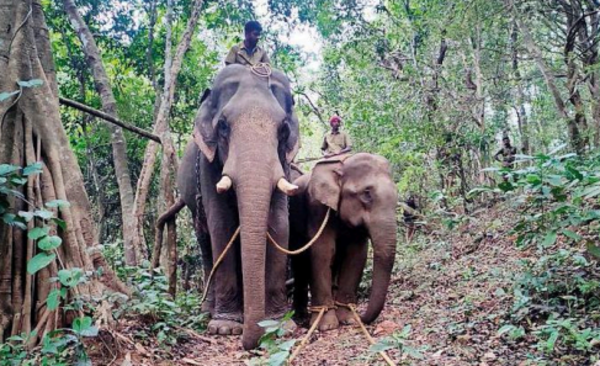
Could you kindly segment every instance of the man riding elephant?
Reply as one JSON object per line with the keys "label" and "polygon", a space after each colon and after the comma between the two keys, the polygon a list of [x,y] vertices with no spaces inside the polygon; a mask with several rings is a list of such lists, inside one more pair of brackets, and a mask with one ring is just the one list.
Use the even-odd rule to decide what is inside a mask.
{"label": "man riding elephant", "polygon": [[261,25],[256,21],[250,21],[245,24],[244,30],[245,36],[244,41],[233,46],[226,57],[225,63],[226,65],[239,64],[246,66],[253,66],[262,63],[270,63],[270,60],[265,50],[258,45],[262,31]]}
{"label": "man riding elephant", "polygon": [[340,130],[341,125],[342,121],[340,117],[336,115],[333,115],[330,120],[331,131],[325,135],[321,149],[324,153],[325,157],[346,153],[351,151],[352,146],[351,141],[349,135],[345,132]]}

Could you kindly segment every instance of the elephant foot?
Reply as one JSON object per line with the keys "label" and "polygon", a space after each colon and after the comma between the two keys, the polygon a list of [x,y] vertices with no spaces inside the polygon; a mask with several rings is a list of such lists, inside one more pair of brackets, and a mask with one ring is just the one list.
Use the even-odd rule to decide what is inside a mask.
{"label": "elephant foot", "polygon": [[342,307],[338,307],[336,310],[336,314],[339,322],[343,325],[356,325],[357,323],[355,318],[353,314],[349,309]]}
{"label": "elephant foot", "polygon": [[293,318],[296,323],[301,326],[305,327],[309,326],[310,314],[305,308],[301,310],[295,310]]}
{"label": "elephant foot", "polygon": [[[339,322],[336,313],[335,309],[331,309],[326,312],[323,316],[319,324],[318,329],[322,332],[339,328]],[[310,325],[312,326],[317,319],[319,313],[313,313],[311,317]]]}
{"label": "elephant foot", "polygon": [[243,332],[243,324],[239,322],[230,320],[220,319],[214,319],[209,322],[208,326],[208,330],[210,334],[217,335],[241,335]]}

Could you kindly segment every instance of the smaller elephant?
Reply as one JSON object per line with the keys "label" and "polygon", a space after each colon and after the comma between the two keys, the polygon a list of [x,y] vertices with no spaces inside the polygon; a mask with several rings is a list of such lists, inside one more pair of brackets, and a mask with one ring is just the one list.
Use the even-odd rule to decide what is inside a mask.
{"label": "smaller elephant", "polygon": [[[299,193],[290,200],[290,247],[296,250],[317,234],[330,209],[329,219],[319,237],[308,251],[292,258],[292,267],[295,279],[294,306],[297,314],[304,315],[308,299],[307,287],[310,287],[312,307],[324,307],[328,309],[319,325],[321,331],[338,328],[339,323],[351,324],[355,321],[350,310],[337,304],[356,304],[358,287],[366,264],[369,238],[372,242],[374,257],[372,286],[368,306],[365,313],[361,315],[361,320],[368,324],[375,320],[383,309],[390,281],[395,256],[397,239],[397,227],[396,212],[398,195],[388,161],[381,156],[364,153],[353,154],[320,161],[311,172],[298,178],[293,183],[299,187]],[[311,324],[315,321],[317,314],[313,312]]]}

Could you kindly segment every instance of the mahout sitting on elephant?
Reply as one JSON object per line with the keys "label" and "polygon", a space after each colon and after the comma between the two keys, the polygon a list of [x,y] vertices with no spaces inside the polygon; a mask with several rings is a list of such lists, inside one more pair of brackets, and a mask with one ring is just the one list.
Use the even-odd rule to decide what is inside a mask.
{"label": "mahout sitting on elephant", "polygon": [[[340,323],[349,324],[354,322],[353,315],[345,305],[356,304],[358,287],[366,264],[368,248],[366,243],[371,240],[374,254],[372,286],[367,309],[361,316],[362,322],[369,323],[377,318],[384,306],[395,256],[397,227],[396,212],[398,193],[392,177],[388,161],[381,156],[364,153],[352,155],[343,155],[320,161],[311,172],[293,181],[299,188],[298,194],[290,199],[290,248],[298,249],[317,234],[317,239],[308,251],[291,259],[294,276],[294,307],[297,314],[305,313],[308,300],[307,287],[310,287],[312,309],[324,307],[328,309],[319,324],[319,330],[336,329]],[[311,324],[315,321],[317,313],[313,313]],[[322,234],[318,234],[323,224]]]}

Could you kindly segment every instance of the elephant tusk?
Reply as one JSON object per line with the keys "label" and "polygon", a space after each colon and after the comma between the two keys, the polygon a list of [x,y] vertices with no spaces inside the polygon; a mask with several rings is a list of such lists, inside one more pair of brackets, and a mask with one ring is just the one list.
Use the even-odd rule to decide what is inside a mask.
{"label": "elephant tusk", "polygon": [[289,196],[294,196],[298,191],[299,187],[289,182],[284,178],[282,178],[278,181],[277,186],[277,188],[285,194]]}
{"label": "elephant tusk", "polygon": [[216,189],[219,194],[223,193],[227,191],[231,188],[233,183],[231,179],[227,176],[222,176],[221,180],[216,184]]}

